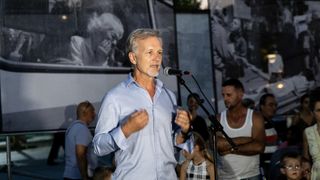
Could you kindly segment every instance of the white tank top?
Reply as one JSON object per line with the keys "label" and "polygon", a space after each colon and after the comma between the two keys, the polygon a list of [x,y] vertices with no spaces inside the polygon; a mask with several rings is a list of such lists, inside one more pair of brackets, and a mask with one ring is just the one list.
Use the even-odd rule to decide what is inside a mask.
{"label": "white tank top", "polygon": [[[238,180],[255,176],[260,174],[259,169],[259,155],[247,156],[241,155],[230,154],[223,156],[219,156],[219,161],[218,165],[220,170],[218,171],[220,180]],[[239,137],[251,137],[252,127],[252,118],[253,110],[248,109],[245,121],[242,127],[238,128],[231,128],[227,121],[227,111],[222,111],[220,121],[223,128],[226,133],[230,138]]]}

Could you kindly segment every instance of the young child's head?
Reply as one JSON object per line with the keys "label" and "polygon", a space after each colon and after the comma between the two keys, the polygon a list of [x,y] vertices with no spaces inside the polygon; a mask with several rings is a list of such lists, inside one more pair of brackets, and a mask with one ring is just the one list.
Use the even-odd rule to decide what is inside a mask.
{"label": "young child's head", "polygon": [[302,158],[302,168],[301,166],[302,172],[302,177],[306,180],[310,180],[311,178],[311,163],[308,159],[304,158]]}
{"label": "young child's head", "polygon": [[100,167],[96,168],[94,173],[93,180],[111,180],[111,176],[113,171],[115,171],[111,168],[107,167]]}
{"label": "young child's head", "polygon": [[281,159],[281,170],[280,168],[281,173],[287,177],[287,180],[300,180],[302,177],[302,170],[301,165],[302,167],[302,161],[301,157],[298,153],[294,152],[290,152],[285,154],[284,154]]}
{"label": "young child's head", "polygon": [[207,159],[207,160],[212,161],[212,159],[209,153],[208,152],[207,146],[205,141],[199,133],[193,132],[193,140],[194,144],[193,151],[190,153],[189,153],[185,151],[183,152],[186,159],[190,160],[194,159],[195,156],[202,156]]}

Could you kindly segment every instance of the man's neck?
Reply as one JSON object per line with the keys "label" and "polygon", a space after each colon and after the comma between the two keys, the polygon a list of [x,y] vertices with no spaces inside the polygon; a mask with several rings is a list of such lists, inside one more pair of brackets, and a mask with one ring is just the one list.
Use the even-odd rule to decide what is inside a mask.
{"label": "man's neck", "polygon": [[134,73],[133,76],[134,80],[143,88],[148,91],[149,95],[152,97],[154,96],[155,92],[155,88],[156,84],[155,82],[155,78],[153,77],[148,76],[139,74],[138,73]]}
{"label": "man's neck", "polygon": [[239,104],[233,107],[228,109],[229,113],[232,114],[238,114],[242,112],[246,109],[243,105]]}
{"label": "man's neck", "polygon": [[227,120],[229,124],[230,127],[234,128],[238,128],[242,127],[245,121],[247,112],[247,108],[243,107],[245,106],[240,105],[233,108],[228,109],[227,116]]}

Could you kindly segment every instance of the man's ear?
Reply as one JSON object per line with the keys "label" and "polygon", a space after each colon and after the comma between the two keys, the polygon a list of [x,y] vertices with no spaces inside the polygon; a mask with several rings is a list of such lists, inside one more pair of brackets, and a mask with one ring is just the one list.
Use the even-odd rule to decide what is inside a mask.
{"label": "man's ear", "polygon": [[137,62],[136,61],[136,57],[134,52],[129,52],[129,54],[128,54],[130,62],[135,65]]}
{"label": "man's ear", "polygon": [[286,175],[285,174],[285,169],[284,168],[280,168],[281,175],[282,174]]}

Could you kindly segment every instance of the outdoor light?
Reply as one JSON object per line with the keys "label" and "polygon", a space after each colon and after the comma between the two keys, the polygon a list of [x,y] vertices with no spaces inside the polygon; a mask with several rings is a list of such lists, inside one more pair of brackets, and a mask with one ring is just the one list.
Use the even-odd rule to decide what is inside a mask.
{"label": "outdoor light", "polygon": [[269,54],[267,56],[268,60],[269,61],[267,62],[272,64],[276,62],[276,54]]}
{"label": "outdoor light", "polygon": [[276,85],[276,88],[281,89],[283,89],[285,85],[284,84],[281,80],[280,83],[279,81]]}
{"label": "outdoor light", "polygon": [[65,21],[66,19],[67,21],[68,17],[67,15],[63,15],[62,14],[61,19]]}

